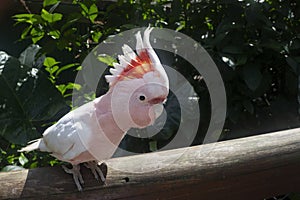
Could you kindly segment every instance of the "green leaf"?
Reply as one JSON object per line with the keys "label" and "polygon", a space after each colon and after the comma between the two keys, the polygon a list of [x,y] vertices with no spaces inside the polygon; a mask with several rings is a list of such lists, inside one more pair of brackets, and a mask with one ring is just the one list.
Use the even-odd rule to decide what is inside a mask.
{"label": "green leaf", "polygon": [[57,76],[63,71],[67,70],[71,68],[75,68],[76,66],[76,68],[80,65],[77,63],[71,63],[73,64],[69,64],[59,68],[59,71],[58,69],[55,75],[56,76]]}
{"label": "green leaf", "polygon": [[53,15],[52,20],[52,22],[60,21],[62,19],[63,15],[59,13],[53,13],[55,14],[51,14]]}
{"label": "green leaf", "polygon": [[67,84],[61,84],[56,86],[59,91],[60,91],[63,96],[67,90],[79,90],[81,89],[81,85],[75,83],[71,83],[71,82]]}
{"label": "green leaf", "polygon": [[31,19],[32,18],[34,14],[17,14],[12,17],[14,18],[18,21],[19,20],[27,19]]}
{"label": "green leaf", "polygon": [[46,57],[44,61],[44,66],[47,68],[51,68],[56,65],[60,63],[61,62],[57,62],[54,58],[50,57]]}
{"label": "green leaf", "polygon": [[98,43],[100,38],[101,38],[102,34],[100,31],[93,31],[92,34],[92,38],[94,42]]}
{"label": "green leaf", "polygon": [[242,70],[243,70],[243,76],[244,80],[249,88],[253,91],[255,91],[258,87],[260,84],[263,77],[260,71],[260,69],[259,64],[257,64],[251,63],[253,64],[248,64],[244,66]]}
{"label": "green leaf", "polygon": [[32,42],[35,44],[36,43],[44,37],[44,32],[39,29],[35,28],[32,28],[30,33],[32,38]]}
{"label": "green leaf", "polygon": [[52,75],[60,68],[58,66],[54,66],[51,68],[46,68],[48,69],[50,74]]}
{"label": "green leaf", "polygon": [[43,3],[43,7],[44,7],[56,4],[57,3],[61,1],[57,0],[44,0]]}
{"label": "green leaf", "polygon": [[54,83],[55,83],[55,79],[57,78],[55,74],[53,74],[59,70],[59,66],[56,65],[60,63],[61,62],[57,62],[54,58],[50,57],[46,57],[44,61],[45,70],[48,72],[49,72],[50,76],[50,80]]}
{"label": "green leaf", "polygon": [[27,27],[23,30],[23,31],[21,35],[21,39],[25,39],[28,35],[28,34],[30,31],[32,27],[31,25]]}
{"label": "green leaf", "polygon": [[40,137],[40,133],[37,131],[36,127],[45,121],[52,122],[56,120],[58,112],[62,110],[69,109],[61,95],[43,72],[37,68],[29,67],[25,65],[21,65],[20,61],[16,58],[10,57],[5,53],[0,53],[0,83],[1,87],[0,94],[0,136],[12,143],[19,144],[25,144],[30,140]]}
{"label": "green leaf", "polygon": [[83,16],[87,16],[89,12],[89,11],[88,7],[84,4],[83,3],[79,3],[80,6],[82,10],[82,12],[81,12]]}
{"label": "green leaf", "polygon": [[98,14],[98,9],[96,4],[92,4],[90,8],[89,9],[89,14],[88,12],[89,18],[92,22],[95,22],[93,21],[97,18]]}
{"label": "green leaf", "polygon": [[49,161],[50,166],[52,166],[56,165],[60,163],[61,162],[56,159],[53,160]]}
{"label": "green leaf", "polygon": [[176,31],[180,31],[184,29],[186,25],[186,22],[184,21],[180,21],[180,25],[176,28]]}
{"label": "green leaf", "polygon": [[78,71],[82,70],[82,66],[78,66],[76,69],[76,71]]}
{"label": "green leaf", "polygon": [[64,84],[59,84],[61,85],[56,85],[56,87],[60,92],[63,96],[66,90],[66,85]]}
{"label": "green leaf", "polygon": [[34,14],[16,14],[18,15],[14,15],[13,17],[16,22],[17,20],[17,23],[25,23],[34,24],[37,20],[37,18],[33,16],[37,16]]}
{"label": "green leaf", "polygon": [[[73,89],[78,90],[82,89],[81,88],[81,85],[80,84],[72,83],[71,82]],[[70,83],[69,82],[69,84],[70,84]]]}
{"label": "green leaf", "polygon": [[28,160],[22,152],[21,155],[20,155],[18,160],[19,160],[20,163],[23,167],[27,162],[28,164]]}
{"label": "green leaf", "polygon": [[60,31],[58,30],[53,30],[49,32],[49,35],[52,36],[53,39],[59,39],[60,37]]}
{"label": "green leaf", "polygon": [[106,54],[102,54],[98,55],[97,59],[101,62],[108,65],[108,66],[112,66],[113,64],[113,63],[117,62],[116,59],[115,59],[112,57]]}
{"label": "green leaf", "polygon": [[92,4],[89,8],[83,3],[79,3],[80,6],[82,10],[82,12],[81,12],[84,17],[86,17],[92,21],[90,22],[94,22],[95,18],[96,19],[98,15],[98,9],[96,4]]}
{"label": "green leaf", "polygon": [[41,13],[41,17],[46,21],[50,23],[56,22],[62,20],[63,15],[59,13],[54,13],[52,14],[47,11],[44,9],[42,9]]}

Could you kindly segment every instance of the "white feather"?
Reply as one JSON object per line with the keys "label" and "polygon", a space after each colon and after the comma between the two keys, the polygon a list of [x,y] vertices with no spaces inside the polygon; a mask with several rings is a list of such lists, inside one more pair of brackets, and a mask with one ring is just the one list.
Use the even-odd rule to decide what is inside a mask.
{"label": "white feather", "polygon": [[151,28],[149,27],[148,26],[144,32],[143,42],[144,48],[148,48],[152,49],[152,47],[150,43],[150,34],[153,29],[153,27]]}
{"label": "white feather", "polygon": [[[153,28],[154,27],[150,28],[150,25],[144,32],[143,42],[145,50],[146,48],[148,52],[150,57],[151,61],[156,64],[160,64],[160,61],[157,55],[153,49],[150,42],[150,34],[153,29]],[[156,67],[155,65],[154,67]]]}
{"label": "white feather", "polygon": [[116,77],[117,76],[111,75],[106,75],[105,78],[107,82],[111,84],[112,83],[115,81]]}
{"label": "white feather", "polygon": [[125,46],[124,44],[122,48],[124,56],[128,58],[130,61],[134,59],[136,59],[137,55],[136,54],[129,46],[125,44]]}
{"label": "white feather", "polygon": [[109,70],[111,74],[116,75],[120,72],[118,70],[114,68],[110,68],[110,70]]}
{"label": "white feather", "polygon": [[130,63],[130,59],[128,63],[128,61],[124,55],[119,55],[118,57],[120,64],[123,68],[126,68]]}
{"label": "white feather", "polygon": [[120,69],[123,69],[122,65],[118,64],[120,63],[114,62],[113,65],[114,68],[122,70]]}
{"label": "white feather", "polygon": [[48,151],[49,153],[49,149],[46,147],[42,138],[39,139],[31,141],[28,143],[29,145],[25,147],[18,151],[19,152],[27,152],[35,150]]}
{"label": "white feather", "polygon": [[[42,138],[20,150],[23,151],[29,151],[33,150],[38,149],[42,151],[46,151],[51,152],[53,156],[63,161],[69,162],[73,164],[76,164],[93,160],[96,160],[100,158],[104,160],[112,156],[117,147],[108,140],[106,136],[97,122],[98,120],[96,116],[94,102],[90,102],[70,112],[64,116],[55,124],[49,127],[44,133]],[[81,160],[75,159],[83,153],[88,151],[95,157],[85,157]]]}
{"label": "white feather", "polygon": [[139,55],[144,48],[143,42],[142,38],[141,33],[142,32],[138,31],[135,36],[136,36],[136,50]]}
{"label": "white feather", "polygon": [[113,63],[114,68],[118,71],[118,75],[119,74],[123,71],[124,68],[121,64],[117,63]]}
{"label": "white feather", "polygon": [[[163,68],[159,59],[159,58],[153,49],[150,42],[150,34],[153,29],[150,26],[146,28],[144,32],[143,37],[142,36],[140,31],[137,32],[135,36],[136,38],[136,50],[139,55],[141,53],[146,49],[148,53],[154,68],[155,68],[157,72],[161,74],[162,82],[167,83],[168,83],[168,79],[164,69]],[[113,63],[114,69],[111,69],[110,71],[112,75],[109,75],[105,76],[107,81],[111,86],[116,80],[116,79],[128,65],[130,65],[131,61],[137,57],[136,53],[129,46],[125,44],[124,46],[123,44],[122,50],[124,55],[119,55],[118,57],[119,63]]]}

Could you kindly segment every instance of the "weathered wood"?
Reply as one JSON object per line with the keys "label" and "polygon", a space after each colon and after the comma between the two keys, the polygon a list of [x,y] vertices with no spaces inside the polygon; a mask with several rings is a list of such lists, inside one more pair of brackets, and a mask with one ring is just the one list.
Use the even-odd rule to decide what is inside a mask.
{"label": "weathered wood", "polygon": [[[295,129],[274,133],[204,145],[161,152],[112,159],[107,161],[107,180],[106,185],[102,185],[93,178],[89,170],[83,168],[83,175],[85,180],[84,191],[78,192],[71,176],[67,174],[59,167],[42,168],[4,173],[0,173],[0,198],[49,199],[134,199],[138,200],[143,199],[261,199],[290,192],[300,192],[300,129]],[[133,173],[115,170],[120,167],[124,167],[134,171],[141,171],[141,169],[153,169],[153,171],[141,173]],[[180,156],[174,162],[170,162],[170,158]],[[105,165],[101,167],[106,171]],[[162,166],[160,170],[154,170]]]}

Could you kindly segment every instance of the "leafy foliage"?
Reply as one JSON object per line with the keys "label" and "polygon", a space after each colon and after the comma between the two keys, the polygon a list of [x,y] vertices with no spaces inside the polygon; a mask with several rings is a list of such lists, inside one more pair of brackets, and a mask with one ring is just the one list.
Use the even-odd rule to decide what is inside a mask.
{"label": "leafy foliage", "polygon": [[0,83],[5,89],[0,91],[1,98],[0,103],[1,107],[0,122],[0,126],[2,127],[0,135],[10,142],[17,144],[24,144],[40,135],[37,129],[45,123],[54,119],[60,111],[67,108],[67,106],[63,98],[51,83],[45,74],[40,69],[21,64],[17,58],[13,58],[2,52],[0,55],[1,65]]}
{"label": "leafy foliage", "polygon": [[[19,60],[2,53],[0,57],[0,83],[4,88],[0,93],[1,97],[0,102],[1,115],[0,127],[8,127],[1,130],[0,136],[6,140],[0,146],[3,157],[0,167],[7,165],[21,165],[27,167],[34,167],[49,163],[54,164],[58,162],[41,153],[23,154],[17,154],[15,144],[23,144],[27,141],[38,136],[44,128],[53,123],[67,110],[66,104],[70,105],[70,90],[75,87],[79,91],[85,85],[77,85],[73,83],[76,72],[81,69],[80,64],[89,52],[100,42],[109,36],[131,28],[150,25],[176,30],[186,34],[201,43],[210,54],[221,71],[226,87],[228,102],[228,116],[224,138],[234,134],[231,130],[238,126],[245,130],[251,119],[256,124],[261,124],[271,114],[277,111],[278,106],[286,108],[288,104],[296,102],[297,88],[297,77],[299,72],[300,28],[300,5],[295,1],[253,1],[245,0],[195,1],[173,0],[118,1],[100,5],[96,0],[72,0],[72,12],[66,10],[60,0],[43,0],[42,9],[32,14],[18,14],[14,16],[16,24],[25,24],[26,27],[20,36],[20,40],[31,40],[32,44],[39,44],[41,49],[31,45],[30,53],[23,53]],[[209,113],[209,96],[203,80],[194,78],[200,75],[181,59],[171,55],[167,55],[174,68],[187,77],[197,92],[205,101],[199,102],[204,117],[197,137],[194,144],[200,144],[207,125]],[[173,137],[180,119],[179,114],[174,113],[167,119],[168,124],[164,129],[164,134],[160,134],[151,139],[138,140],[129,136],[125,138],[121,146],[137,152],[145,152],[157,149],[167,143]],[[107,55],[103,55],[97,59],[109,66],[115,59]],[[100,95],[104,93],[107,86],[102,84],[96,95]],[[96,94],[83,94],[84,98],[89,99],[93,98]]]}

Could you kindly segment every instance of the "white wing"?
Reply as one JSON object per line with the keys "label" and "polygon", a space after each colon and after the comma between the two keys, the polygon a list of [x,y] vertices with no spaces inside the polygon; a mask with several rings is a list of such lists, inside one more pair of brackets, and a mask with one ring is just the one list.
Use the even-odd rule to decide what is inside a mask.
{"label": "white wing", "polygon": [[[82,153],[86,151],[87,149],[83,144],[81,140],[81,136],[84,137],[84,133],[83,133],[81,120],[88,121],[92,121],[93,109],[93,102],[90,102],[70,112],[61,118],[58,122],[47,129],[43,134],[43,141],[48,151],[52,153],[52,155],[56,157],[61,160],[69,161],[80,155]],[[46,149],[39,148],[42,151]]]}
{"label": "white wing", "polygon": [[96,116],[94,102],[90,102],[72,111],[59,120],[57,123],[50,127],[44,132],[43,137],[43,141],[47,149],[43,151],[49,151],[54,156],[61,160],[74,163],[79,163],[88,161],[93,160],[104,160],[112,156],[117,147],[116,145],[112,144],[103,132],[101,128],[98,123],[98,119]]}

